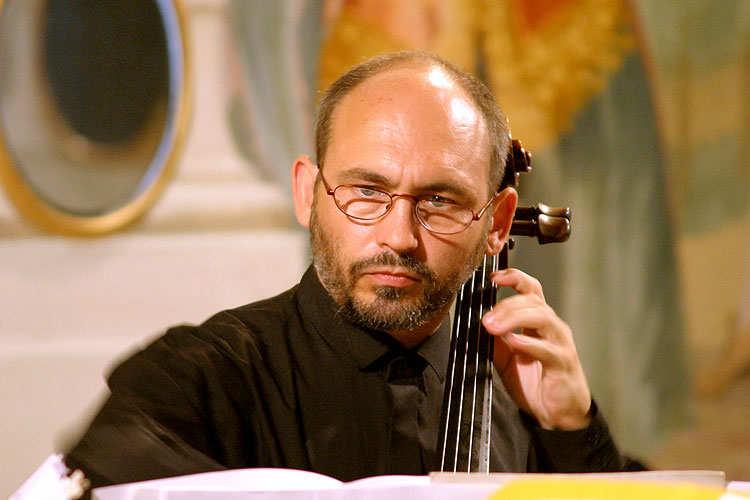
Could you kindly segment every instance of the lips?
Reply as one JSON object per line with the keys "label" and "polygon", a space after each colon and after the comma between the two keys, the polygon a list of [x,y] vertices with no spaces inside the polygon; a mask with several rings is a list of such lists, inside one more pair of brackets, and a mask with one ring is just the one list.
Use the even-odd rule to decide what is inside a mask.
{"label": "lips", "polygon": [[420,285],[427,287],[435,281],[435,275],[425,263],[410,255],[396,255],[386,252],[377,255],[361,259],[352,264],[349,269],[349,274],[354,284],[360,278],[376,286],[385,286],[395,288],[403,288]]}
{"label": "lips", "polygon": [[395,270],[379,269],[369,270],[363,272],[362,275],[367,277],[381,285],[401,288],[415,285],[421,282],[422,280],[419,276],[409,272]]}

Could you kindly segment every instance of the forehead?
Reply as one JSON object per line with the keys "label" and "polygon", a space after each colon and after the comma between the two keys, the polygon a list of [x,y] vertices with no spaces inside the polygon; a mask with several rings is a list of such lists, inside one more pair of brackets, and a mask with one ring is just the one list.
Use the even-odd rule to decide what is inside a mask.
{"label": "forehead", "polygon": [[462,176],[476,182],[489,182],[489,141],[484,118],[465,91],[455,83],[445,70],[437,66],[423,65],[402,65],[386,70],[367,79],[343,97],[332,116],[326,162],[338,167],[360,167],[367,166],[401,170],[430,165],[422,174]]}

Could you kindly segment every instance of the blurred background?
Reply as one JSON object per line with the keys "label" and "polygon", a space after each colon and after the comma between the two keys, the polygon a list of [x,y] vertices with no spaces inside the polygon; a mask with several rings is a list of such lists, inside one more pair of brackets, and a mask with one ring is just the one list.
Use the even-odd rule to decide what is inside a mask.
{"label": "blurred background", "polygon": [[297,154],[312,154],[313,112],[319,92],[352,65],[383,52],[413,48],[432,50],[485,79],[507,114],[514,135],[534,156],[532,172],[520,180],[521,203],[571,207],[573,228],[569,242],[546,246],[518,239],[511,263],[541,279],[550,303],[572,327],[592,389],[622,449],[656,468],[724,469],[730,479],[750,480],[750,153],[750,0],[543,0],[13,0],[0,0],[0,269],[0,496],[12,493],[50,453],[62,451],[75,437],[105,394],[104,377],[114,362],[173,323],[202,321],[212,313],[280,292],[295,283],[309,262],[306,233],[292,222],[289,169]]}

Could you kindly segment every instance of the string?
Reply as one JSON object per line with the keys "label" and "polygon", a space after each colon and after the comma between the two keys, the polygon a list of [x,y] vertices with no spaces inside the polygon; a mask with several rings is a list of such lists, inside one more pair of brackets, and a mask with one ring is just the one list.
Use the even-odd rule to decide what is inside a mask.
{"label": "string", "polygon": [[[468,356],[469,338],[468,333],[471,326],[471,313],[475,293],[468,292],[468,304],[462,304],[462,313],[466,314],[467,324],[461,328],[466,330],[464,336],[466,338],[465,342],[463,356],[463,370],[461,371],[460,388],[460,395],[458,403],[458,418],[456,424],[456,440],[454,450],[453,471],[456,472],[458,465],[458,456],[460,449],[460,444],[461,430],[463,419],[463,405],[465,396],[466,382],[466,373],[468,365]],[[475,271],[470,281],[470,290],[475,290],[477,273]],[[458,339],[462,330],[456,328],[456,336]]]}
{"label": "string", "polygon": [[[482,339],[481,322],[481,316],[484,314],[487,277],[486,278],[487,256],[485,256],[481,267],[481,283],[479,303],[479,316],[475,319],[472,315],[475,325],[476,342],[473,379],[472,383],[473,387],[471,417],[471,422],[477,422],[477,394],[480,381],[480,354],[481,348],[480,343]],[[470,427],[467,462],[466,468],[469,472],[472,462],[472,455],[474,447],[474,433],[475,425],[471,425]],[[471,339],[471,335],[467,335],[467,344]],[[468,363],[468,346],[467,348],[467,365]]]}
{"label": "string", "polygon": [[[444,403],[445,408],[441,457],[441,471],[449,470],[458,471],[488,470],[489,458],[488,443],[490,427],[491,395],[491,337],[481,326],[481,316],[494,305],[494,290],[489,275],[496,267],[497,259],[486,257],[460,291],[456,303]],[[466,398],[472,397],[471,404]]]}
{"label": "string", "polygon": [[[490,462],[489,446],[491,442],[491,416],[493,389],[492,378],[494,347],[494,337],[484,330],[482,330],[484,339],[486,344],[485,346],[484,395],[482,419],[482,428],[483,433],[481,444],[479,462],[481,472],[489,472]],[[498,270],[499,260],[498,255],[494,255],[490,267],[490,272],[486,274],[484,294],[483,309],[489,310],[494,306],[496,299],[496,289],[491,280],[491,273]]]}
{"label": "string", "polygon": [[450,375],[448,377],[446,392],[446,402],[444,405],[444,414],[447,416],[444,424],[444,435],[442,441],[441,466],[441,472],[444,471],[446,463],[446,455],[448,448],[450,423],[453,405],[452,398],[453,394],[456,366],[456,359],[455,361],[458,337],[455,333],[460,327],[463,318],[461,312],[465,294],[468,293],[467,288],[467,284],[464,284],[461,289],[456,300],[454,320],[454,333],[451,338],[451,344],[449,362]]}

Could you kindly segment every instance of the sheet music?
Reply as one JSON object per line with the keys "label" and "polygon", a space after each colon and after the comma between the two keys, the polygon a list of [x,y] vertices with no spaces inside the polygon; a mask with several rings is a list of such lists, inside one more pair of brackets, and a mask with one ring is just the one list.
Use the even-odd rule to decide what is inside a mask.
{"label": "sheet music", "polygon": [[[492,495],[502,499],[501,491],[507,486],[530,485],[547,481],[572,481],[583,493],[591,485],[605,483],[637,485],[641,492],[649,489],[651,484],[662,494],[674,487],[675,498],[684,498],[685,490],[708,490],[716,499],[727,500],[739,498],[737,491],[744,483],[739,483],[736,491],[725,490],[725,474],[719,471],[653,471],[629,473],[559,474],[472,474],[434,473],[430,476],[380,476],[344,483],[326,476],[306,471],[278,469],[246,469],[193,475],[97,489],[92,497],[96,500],[305,500],[312,498],[316,500],[452,500],[485,500]],[[631,500],[624,492],[622,497]]]}
{"label": "sheet music", "polygon": [[[221,471],[140,482],[94,489],[92,499],[97,500],[375,500],[484,500],[490,497],[502,499],[503,488],[530,484],[532,490],[546,481],[570,481],[576,483],[576,491],[585,492],[590,485],[598,483],[640,484],[641,491],[651,482],[659,487],[662,495],[671,491],[669,484],[674,484],[675,495],[663,498],[683,498],[686,490],[713,492],[712,497],[721,500],[747,499],[750,492],[750,482],[733,481],[726,485],[724,473],[719,471],[652,471],[628,473],[554,474],[472,474],[434,473],[429,476],[378,476],[345,483],[324,475],[301,470],[258,468]],[[70,500],[79,497],[83,481],[81,477],[72,477],[62,461],[62,455],[51,455],[8,500]],[[624,493],[621,498],[631,499]]]}
{"label": "sheet music", "polygon": [[85,480],[79,471],[68,476],[68,470],[62,460],[62,455],[52,454],[42,464],[8,500],[73,500],[81,497],[85,486]]}

